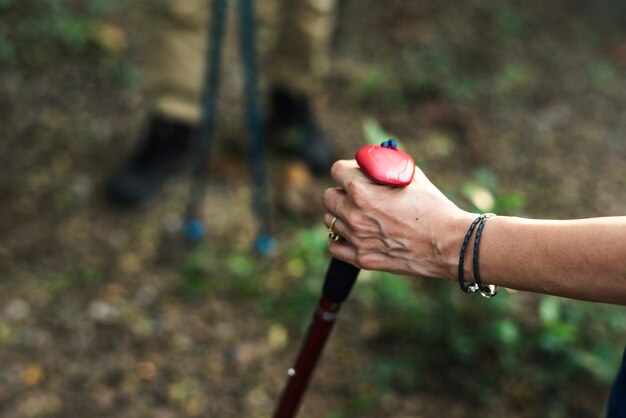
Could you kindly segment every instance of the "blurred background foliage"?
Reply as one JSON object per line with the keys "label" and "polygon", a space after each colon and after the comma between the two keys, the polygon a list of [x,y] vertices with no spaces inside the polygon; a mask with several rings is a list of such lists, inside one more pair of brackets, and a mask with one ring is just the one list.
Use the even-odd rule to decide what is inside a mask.
{"label": "blurred background foliage", "polygon": [[[4,129],[0,149],[0,415],[7,417],[130,416],[269,416],[318,297],[328,259],[319,206],[304,215],[282,200],[284,162],[272,160],[275,221],[279,248],[273,257],[261,259],[249,253],[255,223],[249,212],[249,186],[244,162],[221,144],[206,209],[211,239],[193,250],[179,240],[186,186],[173,186],[163,200],[136,214],[110,213],[99,197],[102,181],[122,156],[143,118],[140,65],[145,28],[142,17],[152,6],[149,1],[113,2],[102,0],[0,0],[0,120]],[[621,1],[470,1],[454,4],[394,0],[384,2],[342,1],[330,88],[334,92],[320,105],[326,127],[342,156],[350,156],[359,145],[397,136],[425,172],[459,205],[469,210],[518,216],[559,217],[624,214],[625,159],[626,6]],[[493,300],[466,297],[455,284],[364,272],[343,311],[306,402],[302,417],[550,417],[599,416],[626,340],[626,313],[623,308],[504,290]],[[219,139],[240,134],[240,96],[227,88]],[[276,20],[271,0],[257,2],[262,40],[269,39]],[[296,175],[295,185],[314,189],[304,206],[312,206],[327,183],[309,183],[309,178]]]}
{"label": "blurred background foliage", "polygon": [[128,47],[126,30],[116,24],[112,23],[119,14],[124,12],[125,6],[119,3],[99,0],[89,1],[55,0],[38,1],[22,0],[1,0],[0,5],[0,13],[2,17],[0,28],[0,64],[19,66],[23,70],[35,71],[48,69],[61,58],[73,60],[87,64],[94,70],[102,73],[102,75],[112,77],[125,84],[136,83],[138,75],[137,70],[128,60],[120,56]]}

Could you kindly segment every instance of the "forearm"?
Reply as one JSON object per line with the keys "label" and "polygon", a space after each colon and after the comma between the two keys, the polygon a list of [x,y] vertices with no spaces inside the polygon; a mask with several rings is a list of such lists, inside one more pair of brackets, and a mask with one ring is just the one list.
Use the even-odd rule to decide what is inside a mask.
{"label": "forearm", "polygon": [[[479,263],[482,282],[520,290],[550,294],[579,299],[620,304],[626,304],[626,217],[610,217],[564,221],[544,220],[533,220],[510,217],[494,217],[487,222],[481,238]],[[450,230],[445,252],[451,278],[456,277],[457,266],[461,241],[470,224],[464,219],[456,223]],[[472,239],[464,264],[465,275],[468,280],[473,280],[471,253],[474,244]]]}

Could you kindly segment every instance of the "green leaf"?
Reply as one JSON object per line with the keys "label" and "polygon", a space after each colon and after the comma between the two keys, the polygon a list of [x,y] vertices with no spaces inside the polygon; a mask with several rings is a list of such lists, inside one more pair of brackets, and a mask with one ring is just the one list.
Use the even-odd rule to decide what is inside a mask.
{"label": "green leaf", "polygon": [[514,344],[518,342],[520,337],[519,329],[517,324],[509,319],[505,319],[494,323],[494,329],[498,340],[505,344],[510,345]]}
{"label": "green leaf", "polygon": [[525,195],[522,192],[515,191],[506,193],[497,196],[494,211],[499,214],[507,214],[517,212],[521,210],[525,207],[526,203]]}
{"label": "green leaf", "polygon": [[476,182],[490,191],[495,193],[498,188],[498,180],[495,174],[490,170],[486,168],[482,167],[477,169],[473,173],[473,177]]}
{"label": "green leaf", "polygon": [[368,118],[363,120],[362,124],[363,134],[367,143],[377,145],[384,141],[395,137],[383,129],[376,119],[372,118]]}
{"label": "green leaf", "polygon": [[559,299],[552,297],[543,297],[539,305],[539,316],[541,321],[544,325],[554,323],[558,321],[560,317],[561,311],[561,305]]}
{"label": "green leaf", "polygon": [[13,4],[17,2],[16,0],[0,0],[0,10],[10,8]]}
{"label": "green leaf", "polygon": [[463,184],[461,191],[462,195],[466,198],[477,208],[481,211],[486,212],[492,211],[494,207],[495,203],[495,199],[492,193],[486,188],[474,182],[469,181]]}
{"label": "green leaf", "polygon": [[236,276],[243,277],[249,276],[253,273],[254,267],[249,257],[242,255],[233,255],[226,260],[227,268],[229,272]]}
{"label": "green leaf", "polygon": [[607,61],[600,61],[592,64],[588,71],[590,83],[596,88],[611,84],[614,81],[618,79],[618,73],[614,65]]}
{"label": "green leaf", "polygon": [[351,89],[359,98],[363,99],[371,97],[382,91],[389,83],[389,73],[387,69],[380,66],[369,69],[361,76],[355,79],[355,80],[352,84]]}
{"label": "green leaf", "polygon": [[562,351],[568,348],[568,345],[574,342],[577,336],[577,328],[571,324],[559,322],[555,322],[550,324],[540,337],[540,344],[545,350],[552,351]]}

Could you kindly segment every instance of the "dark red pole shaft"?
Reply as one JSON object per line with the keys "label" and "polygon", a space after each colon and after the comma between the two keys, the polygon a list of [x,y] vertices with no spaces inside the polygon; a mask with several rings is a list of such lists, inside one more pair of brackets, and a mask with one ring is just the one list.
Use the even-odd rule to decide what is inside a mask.
{"label": "dark red pole shaft", "polygon": [[358,276],[359,269],[340,260],[332,259],[327,271],[322,291],[322,296],[314,314],[305,339],[302,345],[294,367],[288,371],[289,379],[280,399],[273,418],[290,418],[295,417],[302,399],[315,367],[334,324],[337,315],[342,303],[346,300]]}
{"label": "dark red pole shaft", "polygon": [[288,372],[289,379],[280,399],[277,409],[274,414],[274,418],[290,418],[294,417],[298,409],[317,362],[323,350],[326,341],[331,331],[341,304],[333,302],[326,298],[322,297],[314,314],[305,339],[295,364]]}

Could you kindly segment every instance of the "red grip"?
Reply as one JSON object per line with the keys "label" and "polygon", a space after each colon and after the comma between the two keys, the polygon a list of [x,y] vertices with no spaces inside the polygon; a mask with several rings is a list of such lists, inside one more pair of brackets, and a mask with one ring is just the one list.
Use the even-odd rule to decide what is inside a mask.
{"label": "red grip", "polygon": [[361,169],[369,178],[378,183],[388,185],[403,187],[409,185],[413,178],[415,171],[415,163],[411,156],[400,150],[393,148],[371,145],[366,145],[357,152],[355,157],[358,164]]}

